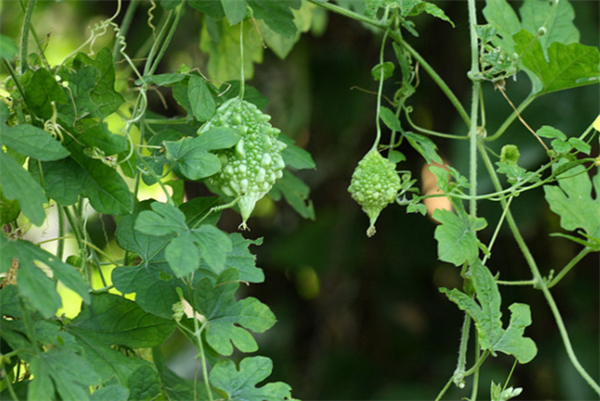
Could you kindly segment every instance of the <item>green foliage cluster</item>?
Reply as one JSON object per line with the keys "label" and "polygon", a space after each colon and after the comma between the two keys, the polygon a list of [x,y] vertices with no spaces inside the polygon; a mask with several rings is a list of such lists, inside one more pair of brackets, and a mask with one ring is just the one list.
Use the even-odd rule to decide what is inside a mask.
{"label": "green foliage cluster", "polygon": [[[468,75],[473,89],[469,113],[433,67],[409,44],[404,35],[420,36],[413,17],[430,16],[455,25],[438,5],[419,0],[367,0],[360,2],[241,0],[160,0],[161,21],[154,29],[139,59],[128,52],[126,36],[139,1],[131,1],[120,26],[114,22],[120,12],[91,28],[90,38],[57,66],[49,65],[32,23],[36,0],[23,1],[24,24],[20,44],[0,34],[0,57],[9,75],[0,109],[0,199],[1,203],[0,272],[5,274],[0,292],[1,324],[1,396],[8,399],[120,400],[181,399],[259,401],[292,400],[290,385],[280,382],[263,384],[274,368],[270,358],[244,355],[260,349],[252,333],[264,333],[277,321],[269,307],[256,298],[241,296],[240,284],[261,283],[266,279],[249,248],[263,243],[217,228],[223,208],[239,208],[244,229],[257,201],[267,195],[276,201],[284,198],[299,215],[312,220],[315,216],[307,185],[293,173],[316,167],[311,155],[270,124],[262,111],[269,101],[246,83],[264,56],[264,45],[284,59],[304,32],[323,30],[324,11],[337,13],[383,32],[379,61],[370,72],[378,87],[375,143],[355,171],[349,190],[370,218],[369,236],[373,236],[375,220],[391,202],[406,207],[407,212],[425,214],[427,198],[444,196],[452,207],[433,211],[439,260],[459,267],[463,287],[439,290],[465,314],[457,366],[436,399],[441,399],[453,383],[461,390],[471,377],[471,401],[477,399],[480,370],[488,357],[506,354],[522,365],[535,359],[539,347],[524,331],[533,324],[530,306],[520,301],[509,305],[510,321],[503,322],[502,285],[523,285],[541,291],[553,315],[571,364],[598,395],[600,387],[579,362],[551,291],[588,253],[600,251],[600,160],[592,154],[600,126],[591,124],[581,135],[566,134],[547,124],[533,131],[520,114],[533,102],[546,94],[599,83],[599,48],[581,45],[570,3],[525,0],[517,13],[506,0],[487,0],[482,12],[488,24],[477,24],[476,0],[468,0],[472,63]],[[564,233],[557,233],[583,248],[557,275],[543,277],[511,211],[511,203],[521,194],[541,188]],[[419,127],[412,122],[410,100],[419,87],[419,70],[437,84],[464,123],[464,133],[443,133]],[[176,71],[156,73],[185,11],[201,17],[200,49],[208,55],[207,74],[183,65]],[[530,268],[530,278],[520,281],[504,281],[487,267],[497,235],[505,221]],[[177,330],[195,346],[202,379],[187,381],[166,367],[160,346]],[[500,139],[518,118],[547,151],[547,161],[534,172],[519,166],[520,149]],[[114,217],[116,241],[122,254],[115,260],[91,241],[87,225],[87,210]],[[487,133],[482,85],[494,85],[515,110],[494,134]],[[437,180],[438,194],[421,194],[409,170],[397,171],[411,152],[422,157]],[[42,226],[51,212],[58,218],[57,252],[51,253],[22,237],[31,225]],[[469,172],[464,174],[442,160],[436,142],[441,138],[467,142],[469,147]],[[152,87],[170,91],[186,116],[168,117],[148,111],[148,92]],[[515,108],[504,90],[519,71],[530,77],[531,93]],[[59,282],[83,299],[77,317],[56,316],[63,303],[57,289]],[[492,380],[489,394],[494,401],[517,397],[523,389],[510,387],[510,374],[501,386]],[[201,182],[216,195],[184,200],[185,181]],[[139,200],[140,184],[159,185],[166,201]],[[495,202],[503,212],[498,222],[478,213],[478,203]],[[480,161],[493,184],[493,193],[481,193],[477,187]],[[113,47],[94,48],[95,40],[110,30],[115,33]],[[65,255],[64,242],[71,237],[77,241],[77,254]],[[393,80],[394,96],[383,105],[383,88]],[[467,347],[473,342],[477,351],[471,367],[467,367]],[[479,232],[494,226],[491,242],[483,244]],[[109,282],[103,274],[103,265],[114,265]],[[93,287],[92,275],[99,274],[103,287]],[[389,39],[395,60],[386,60]],[[38,48],[28,49],[30,34]],[[389,131],[388,144],[383,144],[385,130]]]}

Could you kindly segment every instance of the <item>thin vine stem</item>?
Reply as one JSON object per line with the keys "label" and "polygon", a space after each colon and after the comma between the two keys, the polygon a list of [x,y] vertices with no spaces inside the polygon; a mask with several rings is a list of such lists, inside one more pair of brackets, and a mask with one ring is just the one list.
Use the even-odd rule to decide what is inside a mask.
{"label": "thin vine stem", "polygon": [[491,254],[491,250],[499,233],[501,227],[503,223],[507,213],[514,198],[514,196],[511,196],[507,202],[505,207],[503,208],[503,212],[496,227],[489,244],[487,248],[488,249],[488,253],[484,256],[482,263],[484,265]]}
{"label": "thin vine stem", "polygon": [[[508,210],[506,218],[512,233],[531,271],[539,289],[543,292],[544,297],[549,306],[554,317],[567,354],[572,364],[579,374],[596,393],[600,396],[600,387],[596,381],[592,378],[579,361],[573,349],[570,338],[561,315],[547,284],[543,279],[535,260],[519,231],[518,227],[510,210]],[[501,190],[501,186],[495,170],[485,148],[480,143],[479,151],[493,183],[497,190]],[[506,207],[506,201],[501,200],[502,207]]]}
{"label": "thin vine stem", "polygon": [[409,124],[415,131],[432,136],[434,136],[448,139],[465,140],[469,139],[469,135],[459,135],[444,133],[423,128],[417,125],[411,120],[410,115],[411,110],[412,112],[412,107],[404,107],[405,115],[406,119]]}
{"label": "thin vine stem", "polygon": [[158,66],[167,49],[178,26],[184,9],[184,5],[182,2],[176,9],[175,19],[154,61],[154,62],[147,75],[151,75],[154,73]]}
{"label": "thin vine stem", "polygon": [[22,27],[20,49],[20,62],[19,71],[21,76],[27,69],[28,67],[28,46],[29,34],[33,12],[35,5],[37,0],[29,0],[27,6],[25,13]]}
{"label": "thin vine stem", "polygon": [[477,194],[477,148],[479,140],[478,129],[479,101],[481,85],[480,80],[476,78],[479,73],[479,63],[478,40],[476,29],[477,25],[476,8],[475,0],[468,0],[471,54],[471,67],[468,75],[472,81],[472,93],[470,119],[469,144],[469,171],[470,195],[472,198],[469,203],[470,216],[477,217],[477,202],[474,198]]}
{"label": "thin vine stem", "polygon": [[534,280],[524,280],[512,281],[496,280],[496,283],[500,285],[519,286],[535,286],[538,284],[538,280],[532,279]]}
{"label": "thin vine stem", "polygon": [[[129,4],[121,25],[120,30],[121,30],[120,35],[124,38],[127,34],[131,25],[132,20],[140,0],[131,0]],[[120,53],[120,45],[119,41],[116,41],[113,50],[113,59],[115,63],[118,61],[118,56]]]}
{"label": "thin vine stem", "polygon": [[460,388],[463,388],[465,386],[464,381],[466,365],[467,357],[467,351],[470,334],[471,322],[471,318],[469,314],[465,312],[464,317],[461,333],[460,343],[459,348],[459,356],[457,362],[457,366],[454,372],[453,379],[454,383]]}
{"label": "thin vine stem", "polygon": [[377,150],[381,137],[381,125],[380,121],[381,101],[383,88],[384,76],[384,69],[383,64],[385,44],[387,37],[389,33],[389,30],[386,30],[383,37],[379,57],[380,73],[378,89],[377,97],[376,116],[376,138],[372,147],[371,150]]}
{"label": "thin vine stem", "polygon": [[173,11],[169,11],[156,39],[154,41],[152,46],[147,57],[143,74],[145,76],[151,75],[150,71],[153,65],[155,55],[157,55],[158,47],[167,33],[166,32],[172,18]]}
{"label": "thin vine stem", "polygon": [[239,100],[243,100],[245,93],[245,81],[244,60],[244,38],[243,34],[244,24],[243,19],[240,23],[240,83]]}
{"label": "thin vine stem", "polygon": [[64,206],[57,205],[58,232],[59,240],[57,247],[57,258],[62,261],[64,254],[64,249],[65,225]]}
{"label": "thin vine stem", "polygon": [[[468,370],[464,372],[464,377],[468,377],[478,371],[480,367],[489,355],[489,351],[485,350],[473,366]],[[455,375],[453,374],[435,399],[435,401],[439,401],[442,398],[454,381]]]}
{"label": "thin vine stem", "polygon": [[16,394],[13,387],[10,379],[8,374],[7,373],[3,368],[2,370],[5,382],[11,397],[14,401],[19,401],[19,399]]}

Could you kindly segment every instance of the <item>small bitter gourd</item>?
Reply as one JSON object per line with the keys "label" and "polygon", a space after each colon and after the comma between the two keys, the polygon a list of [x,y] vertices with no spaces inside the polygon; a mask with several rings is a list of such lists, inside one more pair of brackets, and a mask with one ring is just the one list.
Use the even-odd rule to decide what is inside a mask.
{"label": "small bitter gourd", "polygon": [[272,126],[269,122],[272,117],[263,113],[253,104],[236,97],[224,102],[217,110],[214,116],[204,125],[199,129],[199,134],[215,127],[227,127],[237,129],[241,138],[233,148],[222,150],[217,154],[221,161],[221,168],[220,172],[209,178],[209,182],[219,188],[224,194],[237,200],[242,218],[241,229],[248,229],[246,222],[254,209],[256,202],[262,198],[271,190],[277,179],[282,177],[285,166],[281,153],[286,146],[283,142],[277,140],[280,130]]}
{"label": "small bitter gourd", "polygon": [[348,189],[351,195],[359,204],[370,219],[370,225],[367,231],[367,236],[372,237],[375,233],[375,223],[380,213],[389,203],[393,203],[401,186],[399,177],[395,169],[395,164],[381,155],[376,149],[371,149],[358,164],[352,176],[351,183]]}

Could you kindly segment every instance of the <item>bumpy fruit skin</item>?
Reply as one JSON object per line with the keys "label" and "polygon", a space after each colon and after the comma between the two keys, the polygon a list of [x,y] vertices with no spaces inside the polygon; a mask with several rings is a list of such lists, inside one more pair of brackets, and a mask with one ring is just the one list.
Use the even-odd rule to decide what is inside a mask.
{"label": "bumpy fruit skin", "polygon": [[351,184],[348,189],[352,197],[362,206],[363,210],[368,216],[370,220],[370,225],[367,231],[367,236],[372,237],[376,231],[374,225],[380,213],[389,203],[393,203],[400,188],[400,179],[395,169],[395,164],[382,156],[376,149],[372,149],[363,158],[359,163],[352,176]]}
{"label": "bumpy fruit skin", "polygon": [[239,228],[248,229],[246,222],[254,208],[257,201],[269,192],[277,180],[282,177],[285,166],[281,153],[286,146],[283,142],[277,140],[280,130],[271,126],[269,122],[271,117],[263,113],[253,104],[238,98],[233,98],[222,104],[216,112],[215,116],[200,129],[199,134],[215,127],[226,127],[238,129],[241,138],[233,148],[223,150],[218,153],[222,166],[221,171],[210,178],[210,182],[215,185],[226,195],[237,199],[243,221]]}

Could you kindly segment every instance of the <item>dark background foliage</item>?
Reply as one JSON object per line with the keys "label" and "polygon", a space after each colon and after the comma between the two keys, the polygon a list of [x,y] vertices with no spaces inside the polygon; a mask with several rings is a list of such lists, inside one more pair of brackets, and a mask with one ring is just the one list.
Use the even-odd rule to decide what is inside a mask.
{"label": "dark background foliage", "polygon": [[[263,202],[258,209],[262,217],[250,219],[249,238],[265,237],[264,245],[254,248],[267,281],[247,290],[272,308],[280,322],[259,338],[261,353],[274,359],[275,368],[272,379],[288,382],[299,399],[431,399],[436,395],[455,368],[462,314],[437,288],[462,286],[458,269],[438,261],[434,236],[435,222],[392,205],[379,218],[376,237],[366,238],[367,218],[346,192],[354,166],[370,147],[375,134],[374,111],[376,86],[369,71],[377,62],[381,37],[358,23],[330,13],[326,31],[320,35],[305,34],[285,61],[268,52],[250,83],[270,99],[266,112],[274,117],[271,121],[313,154],[318,170],[303,172],[302,178],[310,185],[317,218],[314,222],[301,219],[287,204]],[[520,399],[592,399],[592,393],[570,365],[553,318],[540,292],[527,287],[502,287],[503,305],[521,301],[531,305],[533,324],[525,333],[536,341],[540,353],[530,364],[516,368],[512,384],[525,388]],[[595,378],[600,375],[600,315],[598,254],[591,254],[553,290],[579,358]],[[414,20],[421,35],[410,42],[429,61],[466,105],[469,100],[470,83],[466,75],[470,61],[466,1],[437,2],[457,26],[424,16]],[[544,274],[561,269],[579,250],[579,245],[546,234],[560,231],[558,219],[545,204],[542,190],[517,197],[512,205],[522,231]],[[587,128],[600,108],[600,93],[597,85],[545,95],[522,115],[532,127],[551,125],[574,136]],[[108,1],[84,2],[39,2],[38,35],[50,34],[48,52],[69,53],[59,47],[79,45],[73,38],[85,38],[87,26],[102,16],[112,15],[116,3]],[[415,111],[413,115],[416,124],[439,131],[466,134],[452,106],[423,71],[417,93],[409,101]],[[182,62],[202,69],[207,62],[198,45],[201,18],[189,9],[158,72],[176,71]],[[495,245],[488,266],[506,280],[529,279],[529,270],[512,237],[504,231]],[[600,10],[598,1],[573,1],[582,44],[598,46]],[[535,139],[517,121],[505,135],[503,143],[516,143],[521,150],[523,166],[531,168],[541,164],[546,154]],[[194,347],[176,335],[163,346],[172,368],[182,375],[193,378],[196,367]],[[488,132],[493,132],[511,111],[503,97],[488,84],[484,88]],[[482,369],[480,394],[487,399],[490,379],[503,383],[511,368],[514,359],[500,355]],[[467,142],[437,141],[444,158],[465,174]],[[137,49],[147,36],[147,5],[135,15],[136,26],[128,37],[128,49]],[[516,105],[531,89],[526,76],[521,74],[507,84],[507,93]],[[182,113],[169,93],[165,91],[166,111],[158,95],[150,93],[151,110],[168,116]],[[481,202],[479,207],[491,226],[480,234],[487,243],[501,211],[499,204]],[[416,152],[403,147],[408,160],[399,166],[419,178],[424,162]],[[3,34],[18,35],[20,17],[10,14],[5,4],[1,23]],[[227,211],[220,228],[235,231],[240,217]],[[204,187],[189,185],[186,190],[189,199],[208,192]],[[457,399],[470,393],[454,389],[449,397]],[[479,186],[483,192],[491,190],[491,184],[483,179]],[[395,88],[387,82],[384,93],[392,97]],[[394,58],[390,47],[385,59]]]}

